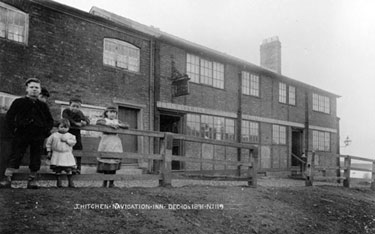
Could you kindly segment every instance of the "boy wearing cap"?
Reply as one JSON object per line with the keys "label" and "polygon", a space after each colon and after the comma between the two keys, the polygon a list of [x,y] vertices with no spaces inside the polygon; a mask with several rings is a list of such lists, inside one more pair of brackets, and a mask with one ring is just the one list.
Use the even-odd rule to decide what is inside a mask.
{"label": "boy wearing cap", "polygon": [[11,154],[9,157],[4,179],[0,181],[0,187],[10,188],[13,172],[17,170],[20,165],[27,148],[30,147],[30,164],[29,162],[30,175],[28,181],[27,188],[38,188],[36,181],[36,172],[40,169],[42,149],[44,140],[48,135],[53,125],[53,119],[47,104],[39,100],[38,97],[41,91],[41,82],[36,78],[30,78],[25,82],[26,90],[26,96],[16,99],[12,104],[6,115],[6,123],[10,131],[14,136],[12,143]]}
{"label": "boy wearing cap", "polygon": [[[71,98],[69,102],[69,107],[63,110],[62,117],[68,120],[69,120],[71,127],[82,127],[88,125],[90,122],[89,118],[85,116],[81,110],[80,110],[82,103],[81,99],[77,98]],[[73,134],[76,138],[76,143],[73,148],[73,150],[81,150],[83,149],[81,137],[81,130],[78,128],[69,128],[69,133]],[[77,171],[73,172],[78,174],[80,173],[81,165],[81,159],[82,158],[78,157],[76,158],[77,162]]]}

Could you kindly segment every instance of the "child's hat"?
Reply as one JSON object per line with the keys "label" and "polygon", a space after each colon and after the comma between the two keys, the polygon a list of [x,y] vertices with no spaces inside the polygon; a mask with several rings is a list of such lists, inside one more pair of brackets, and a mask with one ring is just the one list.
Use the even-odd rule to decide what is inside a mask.
{"label": "child's hat", "polygon": [[103,114],[105,118],[106,116],[107,118],[107,113],[111,111],[112,112],[116,112],[117,114],[117,108],[113,106],[108,106],[110,107],[107,107]]}
{"label": "child's hat", "polygon": [[117,112],[117,108],[113,106],[110,106],[106,108],[106,111],[113,111]]}

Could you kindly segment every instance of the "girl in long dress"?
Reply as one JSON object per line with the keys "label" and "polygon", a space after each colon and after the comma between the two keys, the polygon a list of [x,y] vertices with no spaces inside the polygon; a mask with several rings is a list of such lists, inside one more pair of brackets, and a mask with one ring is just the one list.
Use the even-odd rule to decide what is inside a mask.
{"label": "girl in long dress", "polygon": [[[105,152],[113,152],[122,153],[123,149],[121,140],[117,133],[103,132],[98,148],[98,151]],[[108,126],[114,129],[124,128],[125,129],[129,128],[129,125],[118,120],[117,115],[117,107],[108,107],[103,114],[104,118],[99,120],[95,123],[98,125]],[[110,174],[115,174],[116,170],[120,169],[121,164],[121,160],[113,158],[114,159],[106,158],[98,158],[98,166],[97,170],[99,173]],[[114,181],[110,179],[109,183],[105,180],[103,183],[103,187],[107,187],[107,182],[109,187],[114,187]]]}

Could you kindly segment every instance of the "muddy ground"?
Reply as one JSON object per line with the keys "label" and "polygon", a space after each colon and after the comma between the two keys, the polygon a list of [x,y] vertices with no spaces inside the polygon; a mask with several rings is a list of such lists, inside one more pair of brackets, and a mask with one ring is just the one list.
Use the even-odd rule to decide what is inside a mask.
{"label": "muddy ground", "polygon": [[253,188],[238,186],[215,186],[189,185],[188,186],[167,188],[144,188],[140,187],[104,189],[98,187],[73,189],[48,187],[35,190],[19,189],[0,189],[0,233],[39,233],[85,233],[89,234],[100,233],[257,233],[283,233],[288,234],[299,233],[361,233],[375,233],[375,192],[367,188],[345,188],[336,186],[290,187],[268,187],[260,186]]}

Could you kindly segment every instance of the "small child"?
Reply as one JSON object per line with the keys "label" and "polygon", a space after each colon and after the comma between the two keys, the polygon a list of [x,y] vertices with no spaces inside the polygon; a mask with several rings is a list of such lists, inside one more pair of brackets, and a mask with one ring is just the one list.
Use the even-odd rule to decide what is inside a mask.
{"label": "small child", "polygon": [[48,159],[51,160],[50,164],[50,168],[56,173],[57,179],[57,187],[62,187],[61,178],[61,174],[64,170],[67,175],[68,179],[68,187],[75,187],[72,178],[72,171],[76,166],[76,162],[74,157],[72,153],[73,147],[76,143],[76,137],[68,132],[70,125],[69,121],[66,119],[60,119],[58,127],[58,131],[52,134],[47,140],[46,146],[48,154]]}
{"label": "small child", "polygon": [[[74,127],[82,127],[88,125],[90,122],[88,118],[89,117],[84,116],[84,115],[80,109],[82,104],[82,101],[78,98],[71,98],[69,102],[69,107],[63,110],[62,117],[68,120],[69,120],[71,126]],[[83,149],[81,137],[81,133],[80,129],[71,129],[73,128],[69,129],[69,133],[73,134],[76,138],[77,143],[76,144],[73,148],[75,150],[81,150]],[[77,156],[77,170],[72,172],[79,174],[80,173],[81,165],[81,158]]]}
{"label": "small child", "polygon": [[[117,133],[109,133],[103,132],[100,143],[99,144],[98,151],[107,152],[123,152],[121,140]],[[130,127],[127,123],[123,123],[117,119],[117,109],[114,107],[108,107],[103,114],[104,118],[100,119],[96,122],[97,125],[101,125],[108,126],[115,129],[122,128],[126,129]],[[115,174],[116,170],[120,169],[121,161],[120,159],[108,159],[98,158],[98,172],[106,174]],[[108,187],[114,187],[114,181],[110,179]],[[106,179],[103,183],[103,187],[107,187],[107,182]]]}

